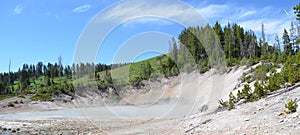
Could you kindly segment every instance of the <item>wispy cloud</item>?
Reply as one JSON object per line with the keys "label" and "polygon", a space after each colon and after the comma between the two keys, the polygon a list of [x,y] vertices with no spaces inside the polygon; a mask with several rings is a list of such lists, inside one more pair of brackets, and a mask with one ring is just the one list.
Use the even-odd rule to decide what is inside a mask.
{"label": "wispy cloud", "polygon": [[80,13],[88,11],[91,7],[91,5],[87,4],[85,5],[84,5],[77,7],[76,8],[71,11],[75,13]]}
{"label": "wispy cloud", "polygon": [[241,19],[255,14],[257,12],[253,10],[251,11],[247,11],[241,14],[238,18]]}
{"label": "wispy cloud", "polygon": [[199,12],[204,16],[207,18],[211,18],[220,16],[221,14],[225,13],[225,11],[229,9],[229,6],[225,4],[221,4],[219,5],[215,4],[211,4],[207,6],[202,8],[199,8],[198,11]]}
{"label": "wispy cloud", "polygon": [[206,20],[204,20],[204,18],[199,17],[200,15],[197,11],[197,10],[187,6],[183,4],[179,4],[170,0],[159,2],[154,1],[150,1],[144,2],[146,1],[131,0],[133,1],[127,1],[123,3],[117,5],[113,7],[108,11],[104,13],[102,17],[98,19],[98,22],[104,22],[108,21],[112,22],[120,22],[120,23],[128,21],[127,19],[133,19],[135,22],[140,23],[155,23],[159,25],[167,25],[166,20],[173,21],[183,22],[187,22],[193,26],[196,24],[201,25],[199,22],[202,22],[206,24]]}
{"label": "wispy cloud", "polygon": [[19,5],[17,5],[14,10],[14,13],[17,14],[21,14],[23,10],[23,7]]}
{"label": "wispy cloud", "polygon": [[222,25],[222,26],[226,25],[229,20],[231,24],[232,23],[236,23],[242,26],[247,30],[253,30],[257,35],[259,38],[261,35],[261,29],[262,22],[265,26],[266,30],[265,32],[268,39],[266,39],[272,43],[274,38],[274,34],[282,35],[283,29],[289,29],[291,23],[291,19],[283,12],[283,9],[279,9],[271,6],[267,6],[262,8],[253,7],[237,5],[233,5],[232,3],[223,3],[225,4],[220,4],[218,5],[214,4],[210,4],[203,6],[203,4],[201,8],[198,8],[198,11],[211,22],[213,23],[218,20]]}

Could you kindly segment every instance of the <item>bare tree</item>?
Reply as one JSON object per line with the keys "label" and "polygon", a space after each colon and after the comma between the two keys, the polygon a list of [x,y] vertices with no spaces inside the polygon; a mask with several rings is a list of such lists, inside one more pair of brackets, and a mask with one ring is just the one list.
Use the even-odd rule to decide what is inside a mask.
{"label": "bare tree", "polygon": [[58,59],[58,74],[60,78],[62,75],[62,69],[63,71],[62,67],[63,67],[62,63],[62,59],[61,54]]}

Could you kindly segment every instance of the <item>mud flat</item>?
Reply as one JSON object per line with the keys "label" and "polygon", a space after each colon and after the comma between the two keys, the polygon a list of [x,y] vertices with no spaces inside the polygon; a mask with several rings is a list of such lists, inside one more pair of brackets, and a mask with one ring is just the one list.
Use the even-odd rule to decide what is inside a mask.
{"label": "mud flat", "polygon": [[[32,102],[25,99],[22,104],[15,105],[20,107],[11,108],[7,107],[1,108],[0,123],[0,133],[17,134],[119,134],[296,134],[300,133],[300,106],[295,113],[288,114],[282,113],[285,110],[284,105],[291,99],[295,99],[300,104],[300,87],[296,87],[289,89],[282,89],[265,98],[255,102],[241,104],[236,106],[236,108],[230,111],[224,110],[216,110],[217,99],[221,97],[228,97],[229,92],[234,88],[238,81],[239,76],[246,71],[243,66],[232,70],[228,73],[221,75],[216,74],[211,71],[199,76],[196,74],[182,76],[187,78],[184,86],[176,82],[166,83],[171,86],[164,93],[163,97],[167,98],[172,97],[178,100],[171,100],[160,102],[145,104],[147,102],[136,102],[144,104],[128,105],[122,104],[122,105],[83,107],[77,106],[70,102],[65,103],[59,102]],[[18,98],[11,98],[0,102],[1,105],[5,106],[7,101],[22,100]],[[219,85],[223,81],[224,83],[221,91],[215,91],[220,89],[215,85]],[[181,89],[188,93],[178,93]],[[127,100],[135,101],[132,96]],[[148,97],[144,99],[153,99],[152,96]],[[143,99],[140,96],[136,101]],[[154,90],[153,95],[157,95]],[[206,96],[208,92],[209,96]]]}

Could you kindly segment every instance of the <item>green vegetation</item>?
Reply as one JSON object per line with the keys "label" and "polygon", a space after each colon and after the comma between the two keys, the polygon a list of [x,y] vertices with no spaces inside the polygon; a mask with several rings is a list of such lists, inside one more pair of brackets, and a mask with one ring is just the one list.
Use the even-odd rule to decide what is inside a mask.
{"label": "green vegetation", "polygon": [[7,105],[9,107],[14,107],[15,106],[13,102],[8,102]]}
{"label": "green vegetation", "polygon": [[256,81],[254,85],[255,89],[254,87],[254,95],[252,96],[255,96],[254,99],[259,99],[266,96],[267,92],[261,84],[260,84]]}
{"label": "green vegetation", "polygon": [[[234,102],[232,93],[230,93],[229,98],[229,111],[235,105],[233,104],[243,99],[247,102],[251,102],[263,98],[267,96],[269,92],[273,92],[278,90],[281,88],[286,87],[284,86],[287,82],[291,84],[296,83],[300,81],[300,52],[295,52],[295,53],[289,56],[284,56],[286,60],[287,59],[282,68],[282,71],[278,74],[275,69],[277,67],[275,61],[274,64],[266,64],[259,66],[255,69],[253,71],[254,75],[252,76],[256,81],[254,84],[254,90],[252,93],[249,84],[245,84],[243,89],[241,90],[243,91],[238,91],[237,95],[236,102]],[[295,101],[290,101],[286,106],[286,108],[291,109],[296,106]],[[249,79],[247,79],[246,75],[244,75],[239,79],[243,82]],[[265,74],[270,73],[269,77]],[[263,82],[265,83],[259,83],[259,81]],[[224,105],[222,104],[220,103],[220,105]]]}
{"label": "green vegetation", "polygon": [[14,97],[16,95],[12,94],[7,94],[9,95],[0,95],[0,100],[5,100],[3,99]]}
{"label": "green vegetation", "polygon": [[[282,44],[277,34],[275,37],[275,43],[271,45],[266,41],[264,33],[264,26],[262,23],[262,35],[259,40],[253,30],[246,30],[241,26],[235,23],[229,23],[222,28],[220,22],[216,22],[213,26],[208,25],[204,27],[193,27],[185,28],[178,36],[178,42],[173,38],[170,42],[170,53],[159,56],[143,61],[134,63],[114,64],[110,65],[89,63],[74,63],[71,65],[63,66],[61,57],[58,58],[58,62],[53,64],[49,63],[46,64],[39,62],[35,65],[24,64],[17,72],[0,73],[0,100],[14,96],[32,95],[31,100],[50,100],[61,94],[65,94],[70,96],[74,96],[75,91],[74,87],[81,89],[90,88],[105,92],[109,88],[116,89],[115,87],[131,84],[137,86],[142,85],[142,80],[147,80],[154,81],[158,78],[166,78],[177,75],[182,72],[188,72],[197,71],[203,73],[214,67],[233,66],[245,65],[250,66],[261,61],[262,65],[254,69],[251,75],[243,75],[240,79],[241,82],[251,82],[256,81],[253,92],[248,84],[245,85],[242,91],[238,91],[236,99],[231,95],[229,106],[233,108],[234,104],[243,98],[248,102],[254,101],[264,97],[270,92],[278,90],[286,83],[295,83],[300,81],[300,60],[299,47],[296,41],[300,41],[294,33],[284,30],[282,36]],[[299,20],[300,3],[294,7],[294,11]],[[283,65],[281,73],[277,73],[275,69]],[[291,23],[291,29],[295,29],[295,24]]]}
{"label": "green vegetation", "polygon": [[232,93],[230,93],[229,96],[229,106],[228,110],[232,110],[234,107],[234,103],[236,100],[236,99]]}
{"label": "green vegetation", "polygon": [[298,104],[297,104],[296,100],[290,100],[286,105],[285,103],[285,108],[287,108],[291,113],[292,111],[292,113],[297,111]]}

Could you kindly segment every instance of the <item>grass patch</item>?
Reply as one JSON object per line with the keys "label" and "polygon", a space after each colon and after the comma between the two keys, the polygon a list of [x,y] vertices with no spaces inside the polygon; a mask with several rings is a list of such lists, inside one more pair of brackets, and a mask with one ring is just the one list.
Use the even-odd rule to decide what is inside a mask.
{"label": "grass patch", "polygon": [[10,94],[8,95],[0,95],[0,101],[5,99],[10,98],[15,96],[15,94]]}
{"label": "grass patch", "polygon": [[53,97],[49,94],[37,94],[29,98],[33,101],[40,101],[38,100],[43,101],[48,101]]}

